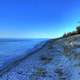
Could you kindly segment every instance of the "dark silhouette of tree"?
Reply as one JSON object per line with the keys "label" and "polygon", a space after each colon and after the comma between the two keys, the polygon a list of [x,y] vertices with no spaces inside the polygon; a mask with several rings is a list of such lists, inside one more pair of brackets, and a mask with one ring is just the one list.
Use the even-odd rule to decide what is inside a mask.
{"label": "dark silhouette of tree", "polygon": [[80,26],[77,26],[75,31],[69,32],[64,34],[63,37],[67,37],[72,36],[78,34],[80,34]]}
{"label": "dark silhouette of tree", "polygon": [[80,34],[80,26],[76,26],[78,27],[76,29],[78,34]]}
{"label": "dark silhouette of tree", "polygon": [[67,34],[65,33],[64,32],[63,37],[67,37]]}

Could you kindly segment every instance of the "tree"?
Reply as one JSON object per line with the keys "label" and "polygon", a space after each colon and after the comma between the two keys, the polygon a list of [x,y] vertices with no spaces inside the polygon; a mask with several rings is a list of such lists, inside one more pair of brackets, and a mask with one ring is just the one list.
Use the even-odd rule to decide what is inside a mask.
{"label": "tree", "polygon": [[79,35],[80,33],[80,27],[79,25],[76,29],[78,33]]}
{"label": "tree", "polygon": [[76,31],[69,32],[64,34],[63,37],[67,37],[72,36],[78,34],[80,34],[80,25],[76,27]]}

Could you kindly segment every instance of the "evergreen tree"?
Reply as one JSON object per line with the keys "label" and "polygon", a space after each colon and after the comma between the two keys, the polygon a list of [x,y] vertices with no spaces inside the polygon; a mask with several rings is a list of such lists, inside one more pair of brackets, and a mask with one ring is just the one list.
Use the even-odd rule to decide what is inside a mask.
{"label": "evergreen tree", "polygon": [[76,29],[78,34],[80,34],[80,27],[79,25]]}

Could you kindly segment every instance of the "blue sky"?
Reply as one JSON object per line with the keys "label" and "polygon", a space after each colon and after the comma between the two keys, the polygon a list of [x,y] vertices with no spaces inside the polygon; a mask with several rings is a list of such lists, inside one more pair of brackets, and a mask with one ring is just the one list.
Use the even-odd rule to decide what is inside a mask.
{"label": "blue sky", "polygon": [[76,26],[76,25],[80,24],[77,22],[80,21],[80,0],[1,0],[0,3],[0,38],[52,38],[60,36],[64,33],[67,32],[74,30]]}

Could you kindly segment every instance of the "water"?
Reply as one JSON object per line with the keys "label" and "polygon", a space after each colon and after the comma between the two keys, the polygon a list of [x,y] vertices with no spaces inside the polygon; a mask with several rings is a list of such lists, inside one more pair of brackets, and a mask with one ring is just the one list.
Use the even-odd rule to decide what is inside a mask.
{"label": "water", "polygon": [[[32,50],[36,45],[43,41],[46,41],[46,39],[34,39],[20,40],[13,40],[8,39],[4,40],[0,40],[0,68],[2,68],[5,64],[9,63],[17,57],[20,57],[22,55],[27,54],[27,53],[32,51]],[[38,46],[39,46],[40,45],[38,45]]]}

